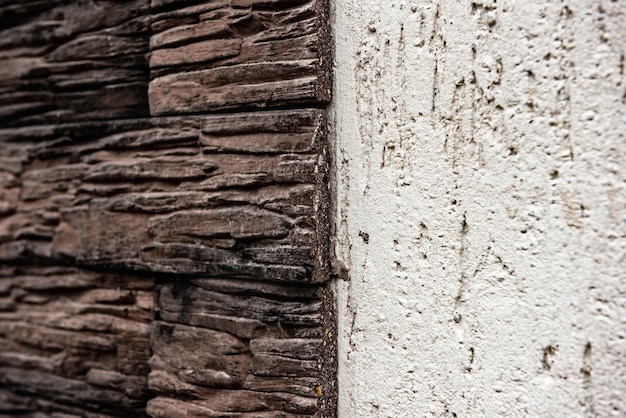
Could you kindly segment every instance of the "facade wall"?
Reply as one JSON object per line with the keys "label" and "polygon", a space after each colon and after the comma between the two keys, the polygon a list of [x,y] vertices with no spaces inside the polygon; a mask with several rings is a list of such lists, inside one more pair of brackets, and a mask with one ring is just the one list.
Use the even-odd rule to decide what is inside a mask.
{"label": "facade wall", "polygon": [[329,287],[328,159],[325,109],[330,97],[328,3],[324,0],[92,0],[0,1],[0,417],[131,417],[324,417],[335,415],[335,366],[333,300]]}
{"label": "facade wall", "polygon": [[337,252],[351,270],[351,281],[339,282],[339,417],[475,417],[482,416],[617,417],[626,415],[626,190],[626,80],[624,73],[626,46],[626,4],[621,1],[415,1],[343,0],[334,2],[335,88],[332,122],[336,137],[335,156]]}

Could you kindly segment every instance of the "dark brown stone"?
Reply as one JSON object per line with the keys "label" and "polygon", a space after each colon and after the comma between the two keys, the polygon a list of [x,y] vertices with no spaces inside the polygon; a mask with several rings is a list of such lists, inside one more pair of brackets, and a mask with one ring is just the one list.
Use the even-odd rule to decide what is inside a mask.
{"label": "dark brown stone", "polygon": [[0,340],[0,416],[111,418],[150,415],[156,417],[333,417],[333,390],[318,390],[333,387],[334,375],[332,300],[329,296],[328,151],[324,105],[330,100],[328,8],[325,0],[93,0],[87,8],[80,0],[0,2]]}
{"label": "dark brown stone", "polygon": [[327,103],[330,93],[326,74],[328,66],[320,56],[320,43],[325,37],[325,14],[319,13],[320,3],[314,0],[293,2],[252,2],[230,1],[215,3],[213,8],[189,7],[182,11],[157,15],[152,27],[156,33],[152,36],[150,65],[156,77],[150,83],[150,108],[156,114],[208,111],[249,106],[261,108],[300,103]]}

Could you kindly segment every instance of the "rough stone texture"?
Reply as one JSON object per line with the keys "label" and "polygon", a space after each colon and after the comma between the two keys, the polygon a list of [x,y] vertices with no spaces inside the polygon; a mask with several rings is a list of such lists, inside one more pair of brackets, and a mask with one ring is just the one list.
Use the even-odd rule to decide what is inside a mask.
{"label": "rough stone texture", "polygon": [[0,7],[0,116],[2,126],[30,125],[44,123],[55,123],[73,120],[88,120],[148,116],[147,95],[148,72],[145,67],[145,55],[148,51],[150,17],[148,0],[125,1],[122,8],[116,0],[97,0],[87,5],[79,1],[41,0],[1,1]]}
{"label": "rough stone texture", "polygon": [[[203,409],[233,413],[272,413],[285,412],[313,415],[318,411],[316,389],[321,383],[319,379],[319,349],[323,339],[320,296],[317,286],[302,287],[297,293],[291,287],[282,284],[263,289],[254,282],[238,281],[236,287],[209,279],[196,279],[190,282],[160,284],[157,296],[157,316],[164,320],[153,323],[153,356],[151,360],[150,388],[161,395],[149,402],[148,411],[155,416],[174,416],[178,408],[189,408],[190,412]],[[182,396],[193,398],[192,402],[175,401]]]}
{"label": "rough stone texture", "polygon": [[78,1],[0,2],[0,317],[0,416],[241,416],[334,416],[335,374],[333,304],[327,282],[330,276],[328,225],[328,174],[325,105],[329,99],[329,42],[325,1],[95,1],[88,4]]}
{"label": "rough stone texture", "polygon": [[[2,130],[3,156],[18,169],[15,174],[6,172],[5,213],[0,226],[0,260],[28,260],[35,256],[41,259],[76,263],[87,266],[181,274],[201,274],[212,276],[232,276],[262,280],[311,281],[315,260],[311,255],[317,247],[315,198],[321,133],[319,126],[325,123],[320,109],[193,117],[86,123]],[[228,138],[240,140],[229,147]]]}
{"label": "rough stone texture", "polygon": [[22,265],[10,266],[6,265],[0,269],[0,416],[30,416],[35,413],[47,414],[64,413],[74,416],[103,417],[142,416],[149,393],[147,379],[148,371],[150,324],[152,317],[154,278],[106,273],[98,273],[67,267],[38,267]]}
{"label": "rough stone texture", "polygon": [[523,1],[425,2],[335,1],[336,71],[334,122],[337,135],[337,212],[340,247],[351,271],[351,282],[340,283],[340,417],[454,416],[619,417],[626,415],[626,192],[625,99],[626,3],[622,1]]}
{"label": "rough stone texture", "polygon": [[149,94],[151,111],[155,114],[172,114],[248,107],[261,108],[286,105],[326,102],[330,99],[328,42],[326,23],[326,6],[323,0],[229,0],[217,2],[206,2],[170,10],[171,2],[153,2],[154,12],[152,27],[150,65],[152,77]]}

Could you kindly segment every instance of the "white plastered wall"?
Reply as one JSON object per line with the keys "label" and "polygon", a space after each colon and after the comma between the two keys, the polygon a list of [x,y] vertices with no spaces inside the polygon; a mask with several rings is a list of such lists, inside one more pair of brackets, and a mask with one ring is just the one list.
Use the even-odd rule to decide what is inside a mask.
{"label": "white plastered wall", "polygon": [[338,281],[340,417],[626,417],[626,126],[626,2],[605,0],[537,1],[454,1],[334,0],[335,80],[332,127],[334,134],[337,255],[349,266],[351,281]]}

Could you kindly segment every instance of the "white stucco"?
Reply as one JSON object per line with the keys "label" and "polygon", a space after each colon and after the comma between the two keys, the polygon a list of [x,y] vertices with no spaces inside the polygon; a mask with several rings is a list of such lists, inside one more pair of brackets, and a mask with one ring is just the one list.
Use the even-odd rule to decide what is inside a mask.
{"label": "white stucco", "polygon": [[626,417],[626,141],[626,2],[617,0],[461,1],[334,0],[335,80],[332,120],[335,146],[337,255],[349,265],[352,280],[338,283],[340,417]]}

